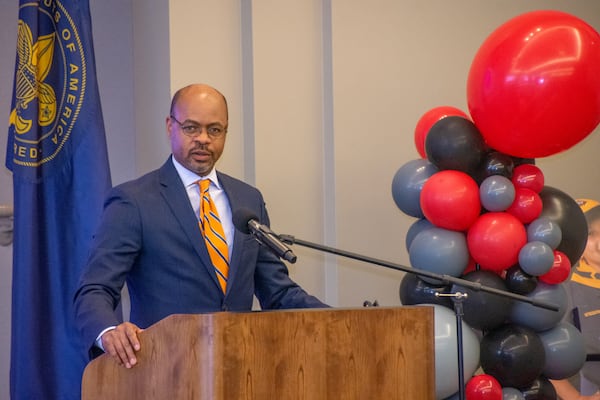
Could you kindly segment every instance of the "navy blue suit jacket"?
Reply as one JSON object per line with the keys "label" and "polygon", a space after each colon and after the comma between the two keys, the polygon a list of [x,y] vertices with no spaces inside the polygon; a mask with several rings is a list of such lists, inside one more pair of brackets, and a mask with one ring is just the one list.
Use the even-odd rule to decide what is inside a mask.
{"label": "navy blue suit jacket", "polygon": [[[80,280],[80,284],[74,299],[76,320],[85,342],[91,349],[98,334],[107,327],[120,324],[121,319],[117,309],[123,284],[127,282],[131,304],[130,321],[144,329],[172,313],[200,313],[220,311],[251,311],[254,293],[264,309],[327,307],[322,302],[307,293],[289,278],[287,267],[252,237],[236,230],[230,266],[227,290],[225,295],[220,288],[193,210],[182,182],[170,158],[162,167],[140,178],[113,188],[106,201],[102,221],[94,240],[91,253]],[[227,195],[233,213],[240,208],[252,210],[262,223],[268,225],[269,221],[262,194],[255,188],[226,174],[218,173],[219,181]]]}

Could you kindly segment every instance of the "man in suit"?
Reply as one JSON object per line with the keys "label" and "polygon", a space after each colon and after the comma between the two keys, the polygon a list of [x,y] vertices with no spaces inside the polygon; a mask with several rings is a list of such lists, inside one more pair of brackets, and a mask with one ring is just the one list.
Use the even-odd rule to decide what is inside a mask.
{"label": "man in suit", "polygon": [[[268,225],[269,221],[262,195],[256,188],[215,170],[215,164],[223,152],[228,126],[227,101],[221,93],[208,85],[196,84],[181,88],[173,97],[170,114],[166,119],[166,129],[173,153],[162,167],[139,178],[113,188],[106,201],[102,221],[95,237],[90,255],[74,299],[76,318],[85,343],[90,345],[90,355],[95,356],[103,350],[115,358],[117,362],[129,368],[137,363],[135,352],[141,348],[137,333],[170,314],[251,310],[254,294],[264,309],[328,307],[323,303],[307,293],[289,278],[286,265],[249,235],[235,230],[232,221],[233,210],[249,209],[258,216],[261,223]],[[218,255],[224,260],[212,262],[205,238],[200,203],[209,197],[217,209],[212,214],[222,225],[219,237],[227,243]],[[117,310],[125,281],[129,289],[131,305],[130,322],[122,322]],[[208,194],[200,194],[200,182],[209,179]],[[223,273],[221,263],[225,264]]]}

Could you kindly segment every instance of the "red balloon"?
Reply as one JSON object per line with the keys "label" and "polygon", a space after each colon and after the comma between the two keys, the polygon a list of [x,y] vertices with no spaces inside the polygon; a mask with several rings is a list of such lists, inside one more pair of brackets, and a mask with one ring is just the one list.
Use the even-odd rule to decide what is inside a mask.
{"label": "red balloon", "polygon": [[527,188],[532,190],[537,193],[541,192],[544,186],[545,180],[544,175],[540,168],[535,165],[531,164],[522,164],[514,168],[513,172],[512,181],[515,187]]}
{"label": "red balloon", "polygon": [[502,271],[517,263],[519,251],[527,241],[527,234],[524,225],[514,216],[505,212],[490,212],[480,216],[471,227],[467,234],[467,242],[469,251],[474,260],[479,264],[482,269],[497,271]]}
{"label": "red balloon", "polygon": [[454,170],[444,170],[436,173],[429,177],[423,186],[420,196],[420,203],[424,216],[433,224],[439,227],[451,230],[462,231],[467,230],[478,217],[481,210],[478,185],[470,176],[463,172]]}
{"label": "red balloon", "polygon": [[423,158],[427,158],[425,150],[425,141],[427,134],[433,125],[438,121],[449,116],[459,116],[467,119],[471,119],[463,111],[457,108],[449,106],[439,106],[428,111],[421,116],[416,125],[414,135],[414,142],[419,155]]}
{"label": "red balloon", "polygon": [[472,119],[490,147],[513,156],[528,158],[544,157],[566,150],[582,140],[593,131],[600,122],[600,41],[600,35],[589,25],[581,19],[563,12],[546,10],[526,13],[510,20],[499,27],[486,39],[476,54],[469,72],[467,87],[468,106]]}
{"label": "red balloon", "polygon": [[528,224],[539,217],[543,208],[543,203],[539,194],[532,190],[527,188],[515,188],[515,198],[513,202],[506,211],[519,219],[524,224]]}
{"label": "red balloon", "polygon": [[465,393],[467,400],[502,400],[503,396],[502,387],[498,380],[492,376],[487,374],[481,374],[472,377],[466,384]]}
{"label": "red balloon", "polygon": [[554,249],[554,261],[553,265],[550,270],[546,273],[538,277],[539,280],[545,283],[550,284],[556,284],[560,283],[564,281],[569,277],[571,270],[571,263],[569,259],[563,252]]}

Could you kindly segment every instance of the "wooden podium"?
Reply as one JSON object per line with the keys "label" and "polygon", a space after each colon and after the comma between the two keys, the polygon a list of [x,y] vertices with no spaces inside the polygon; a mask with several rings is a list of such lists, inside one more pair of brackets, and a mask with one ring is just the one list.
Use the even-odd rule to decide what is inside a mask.
{"label": "wooden podium", "polygon": [[432,307],[415,306],[395,308],[326,309],[271,311],[240,313],[222,313],[170,316],[140,333],[141,349],[138,353],[138,364],[129,370],[121,366],[106,354],[96,359],[85,368],[82,385],[82,400],[133,399],[147,399],[173,400],[184,399],[221,400],[254,399],[258,400],[323,399],[389,400],[396,399],[434,399],[434,315]]}

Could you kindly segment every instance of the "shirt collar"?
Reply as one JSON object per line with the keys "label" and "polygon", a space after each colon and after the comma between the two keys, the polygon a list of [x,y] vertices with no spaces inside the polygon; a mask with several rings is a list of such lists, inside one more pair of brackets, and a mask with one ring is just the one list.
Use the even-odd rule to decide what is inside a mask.
{"label": "shirt collar", "polygon": [[174,166],[183,183],[186,188],[192,185],[195,185],[198,180],[208,179],[219,189],[221,189],[217,174],[214,167],[207,176],[200,176],[186,168],[181,164],[173,157],[171,157]]}

